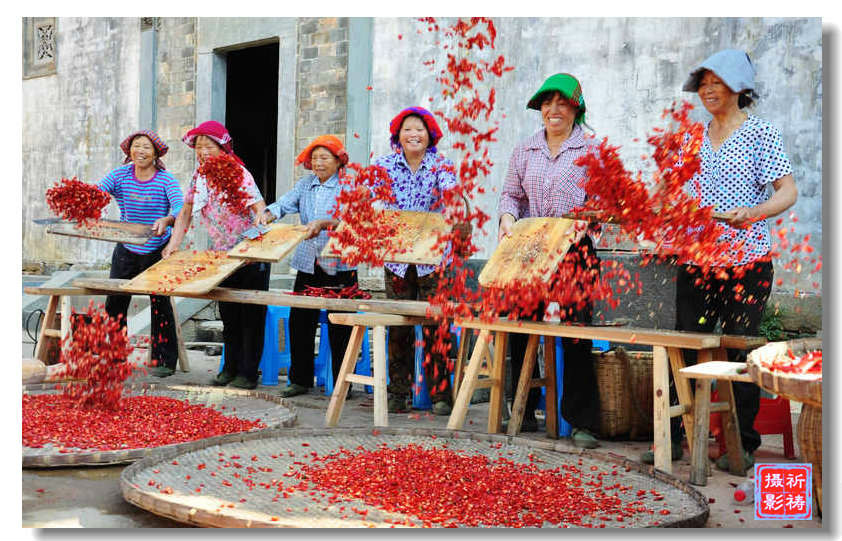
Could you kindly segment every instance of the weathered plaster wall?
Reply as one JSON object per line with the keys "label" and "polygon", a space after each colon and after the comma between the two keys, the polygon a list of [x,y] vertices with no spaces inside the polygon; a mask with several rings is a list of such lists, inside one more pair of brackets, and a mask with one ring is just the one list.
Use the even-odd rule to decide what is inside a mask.
{"label": "weathered plaster wall", "polygon": [[[123,162],[119,143],[126,134],[135,129],[138,121],[140,32],[139,18],[62,18],[57,21],[57,74],[22,81],[22,187],[22,225],[23,263],[52,265],[61,262],[80,262],[98,264],[109,262],[113,244],[45,234],[45,227],[32,224],[31,219],[52,216],[44,199],[46,189],[63,177],[77,176],[81,180],[96,181]],[[115,203],[108,206],[108,217],[115,218],[120,215]]]}
{"label": "weathered plaster wall", "polygon": [[[502,54],[516,69],[497,82],[498,142],[491,145],[492,173],[485,181],[487,192],[479,201],[483,209],[496,217],[486,228],[489,234],[482,242],[483,250],[476,257],[487,258],[495,247],[497,190],[501,187],[512,147],[519,141],[541,128],[539,113],[525,109],[526,102],[549,74],[568,71],[580,78],[588,108],[587,121],[598,137],[620,145],[628,169],[649,171],[638,157],[648,150],[644,136],[659,124],[661,111],[675,100],[685,99],[696,105],[695,118],[705,122],[709,117],[693,94],[680,91],[687,74],[708,55],[726,47],[748,50],[758,70],[757,81],[760,98],[753,112],[780,127],[793,164],[800,195],[794,210],[800,219],[794,226],[798,236],[811,233],[813,247],[821,251],[822,62],[821,19],[649,19],[598,18],[574,19],[526,18],[495,18],[497,33],[495,54]],[[433,72],[421,63],[432,59],[442,67],[448,52],[435,42],[448,43],[444,35],[431,33],[413,18],[378,18],[374,20],[372,104],[370,116],[371,146],[375,156],[388,152],[388,122],[401,108],[415,104],[441,109],[440,88]],[[784,276],[778,265],[778,276],[785,278],[784,288],[820,293],[820,275]],[[449,157],[454,138],[448,135],[438,147]]]}

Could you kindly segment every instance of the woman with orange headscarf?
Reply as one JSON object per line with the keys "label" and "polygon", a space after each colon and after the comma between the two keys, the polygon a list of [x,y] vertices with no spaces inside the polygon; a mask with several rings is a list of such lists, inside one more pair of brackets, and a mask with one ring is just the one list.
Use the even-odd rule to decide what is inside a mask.
{"label": "woman with orange headscarf", "polygon": [[[302,224],[308,226],[307,236],[298,246],[289,264],[297,271],[293,292],[299,292],[309,287],[321,287],[342,288],[357,284],[357,273],[354,267],[345,266],[339,259],[329,258],[324,259],[319,256],[328,241],[327,230],[339,223],[333,217],[337,198],[344,186],[338,181],[349,159],[347,152],[339,139],[331,135],[321,135],[314,140],[297,157],[296,162],[312,172],[299,180],[292,189],[274,203],[266,207],[265,220],[279,219],[288,214],[298,213]],[[317,309],[291,308],[289,320],[291,360],[289,383],[279,394],[283,397],[291,397],[307,393],[314,382],[314,345],[319,313]],[[328,338],[331,346],[333,376],[336,381],[352,328],[328,322]]]}

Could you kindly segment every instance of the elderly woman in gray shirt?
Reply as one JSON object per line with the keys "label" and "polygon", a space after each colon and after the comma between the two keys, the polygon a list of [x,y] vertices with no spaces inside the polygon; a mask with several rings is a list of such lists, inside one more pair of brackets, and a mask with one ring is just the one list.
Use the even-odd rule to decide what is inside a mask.
{"label": "elderly woman in gray shirt", "polygon": [[[295,162],[314,172],[299,179],[291,191],[266,208],[266,220],[273,218],[278,219],[288,214],[299,213],[302,224],[308,226],[307,237],[296,249],[290,264],[297,272],[293,290],[299,292],[309,287],[334,287],[341,288],[357,284],[357,273],[355,268],[343,265],[339,259],[318,257],[328,241],[327,230],[338,223],[332,216],[337,197],[343,188],[339,181],[339,172],[348,163],[349,157],[341,141],[333,135],[323,135],[318,137],[299,154]],[[319,309],[291,308],[289,320],[291,361],[289,384],[279,393],[283,397],[291,397],[307,393],[314,382],[314,345]],[[350,336],[351,327],[328,323],[328,333],[332,354],[332,365],[334,381],[337,377]]]}

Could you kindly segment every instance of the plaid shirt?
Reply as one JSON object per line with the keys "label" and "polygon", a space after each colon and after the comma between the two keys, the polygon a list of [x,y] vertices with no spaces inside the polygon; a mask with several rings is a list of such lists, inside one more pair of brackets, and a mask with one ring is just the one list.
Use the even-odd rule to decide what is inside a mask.
{"label": "plaid shirt", "polygon": [[[300,179],[293,188],[274,203],[266,207],[279,219],[288,214],[299,213],[301,224],[324,219],[332,220],[337,197],[343,188],[335,174],[322,184],[314,173]],[[339,258],[320,258],[319,256],[329,239],[327,230],[322,230],[317,237],[302,241],[298,246],[290,262],[291,268],[314,275],[316,262],[329,275],[334,275],[339,271],[351,270],[355,268],[342,264]]]}
{"label": "plaid shirt", "polygon": [[[392,180],[392,191],[398,204],[388,206],[389,209],[430,212],[439,201],[441,192],[456,185],[453,163],[442,155],[428,149],[418,169],[413,174],[402,151],[397,152],[377,158],[374,164],[385,168]],[[409,266],[408,264],[386,263],[385,267],[403,279]],[[431,265],[417,265],[417,276],[421,277],[432,273],[436,267]]]}
{"label": "plaid shirt", "polygon": [[575,124],[569,139],[562,143],[559,154],[552,158],[542,129],[515,147],[510,160],[498,207],[498,216],[508,213],[519,219],[529,217],[559,217],[582,205],[587,197],[582,185],[584,180],[584,168],[573,164],[576,159],[588,153],[594,145],[585,140],[582,128]]}

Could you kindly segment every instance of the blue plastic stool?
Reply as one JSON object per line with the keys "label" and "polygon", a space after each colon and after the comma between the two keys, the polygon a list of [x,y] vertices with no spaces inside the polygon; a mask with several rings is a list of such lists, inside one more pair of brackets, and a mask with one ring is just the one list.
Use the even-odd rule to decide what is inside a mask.
{"label": "blue plastic stool", "polygon": [[425,410],[430,410],[432,405],[427,384],[423,365],[424,359],[424,348],[417,345],[419,341],[423,341],[423,328],[419,325],[414,326],[415,334],[415,378],[413,383],[412,404],[412,409]]}
{"label": "blue plastic stool", "polygon": [[[271,386],[278,385],[278,375],[281,369],[285,367],[288,371],[290,366],[289,331],[289,307],[283,306],[267,306],[264,334],[264,343],[259,368],[262,374],[261,379],[262,384]],[[279,345],[278,324],[281,319],[284,323],[284,339],[283,350],[279,351]],[[223,370],[225,359],[225,348],[223,344],[222,353],[218,373]]]}

